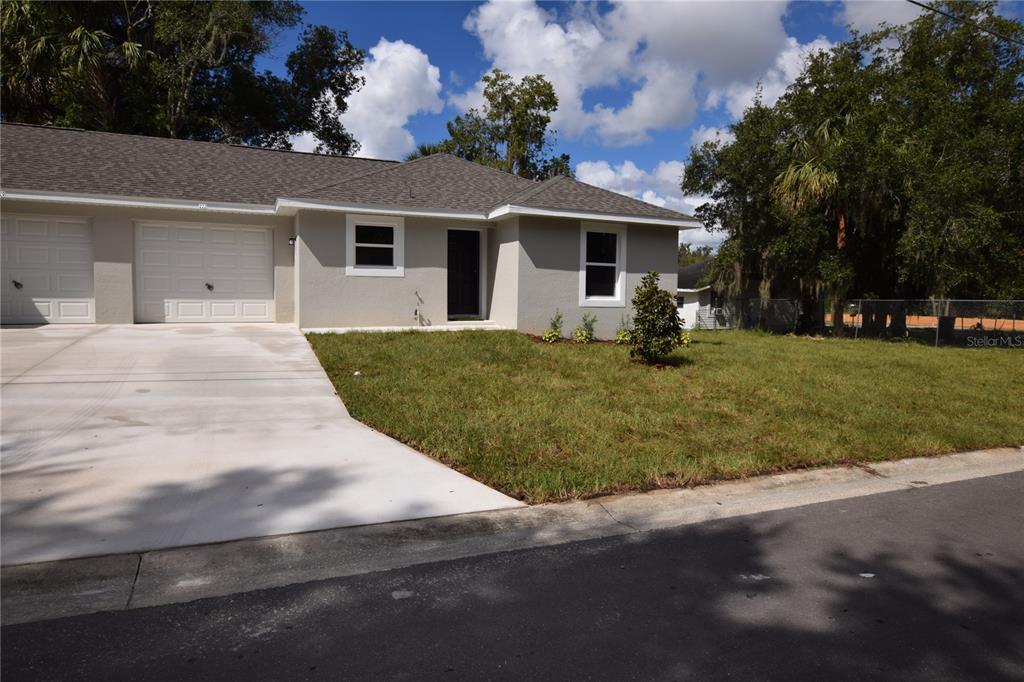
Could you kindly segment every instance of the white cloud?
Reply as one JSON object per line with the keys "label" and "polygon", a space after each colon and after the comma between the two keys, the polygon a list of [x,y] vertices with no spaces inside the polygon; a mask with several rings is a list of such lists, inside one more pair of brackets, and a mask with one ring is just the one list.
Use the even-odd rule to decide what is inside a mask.
{"label": "white cloud", "polygon": [[647,131],[679,127],[692,120],[699,106],[694,91],[698,76],[695,70],[684,68],[662,61],[651,61],[638,66],[643,78],[643,85],[633,92],[629,104],[617,110],[597,105],[590,116],[600,138],[607,144],[616,146],[642,144],[650,141]]}
{"label": "white cloud", "polygon": [[[554,13],[545,11],[534,3],[488,2],[474,9],[465,20],[464,27],[480,39],[486,57],[497,67],[517,77],[535,73],[542,74],[552,82],[560,101],[553,123],[561,133],[572,136],[580,134],[591,125],[582,105],[582,95],[587,88],[615,84],[619,77],[630,64],[629,45],[609,39],[592,19],[582,16],[573,17],[564,26],[557,21]],[[482,84],[478,83],[467,92],[453,97],[452,102],[462,108],[480,105]]]}
{"label": "white cloud", "polygon": [[800,73],[808,56],[814,52],[829,50],[834,44],[823,36],[803,45],[790,36],[786,41],[786,48],[777,54],[773,66],[758,78],[744,82],[738,81],[722,87],[710,89],[705,105],[712,108],[724,104],[730,115],[737,119],[741,117],[745,108],[753,102],[759,83],[762,90],[762,102],[769,106],[775,103]]}
{"label": "white cloud", "polygon": [[636,45],[643,45],[643,52],[662,60],[696,65],[708,82],[714,85],[753,78],[769,63],[784,46],[786,34],[781,20],[787,9],[785,1],[739,2],[619,2],[607,18],[612,34]]}
{"label": "white cloud", "polygon": [[691,146],[699,146],[706,142],[718,140],[724,143],[729,143],[735,140],[735,135],[726,128],[712,127],[702,125],[692,131],[690,141]]}
{"label": "white cloud", "polygon": [[[405,127],[410,117],[418,113],[439,113],[445,105],[440,96],[441,86],[439,69],[430,63],[427,55],[415,46],[400,40],[392,41],[382,38],[369,52],[371,57],[363,64],[362,73],[366,81],[364,86],[348,98],[348,111],[340,115],[341,122],[362,146],[356,156],[391,159],[399,158],[415,148],[415,140]],[[290,137],[293,150],[311,152],[315,150],[318,140],[310,131]]]}
{"label": "white cloud", "polygon": [[587,183],[671,209],[686,212],[691,210],[680,188],[684,165],[682,161],[661,161],[650,171],[641,170],[633,161],[628,160],[616,165],[601,161],[584,161],[577,164],[575,169],[577,178],[581,181]]}
{"label": "white cloud", "polygon": [[717,250],[720,245],[724,242],[726,235],[721,232],[710,232],[703,227],[699,228],[691,229],[679,232],[679,243],[685,243],[694,246],[711,246],[713,250]]}
{"label": "white cloud", "polygon": [[289,137],[294,151],[305,152],[314,152],[318,144],[317,138],[310,131]]}
{"label": "white cloud", "polygon": [[415,148],[415,140],[405,127],[410,117],[418,113],[439,113],[445,105],[439,96],[441,86],[439,69],[430,63],[427,54],[408,42],[382,39],[369,52],[369,57],[362,68],[366,81],[362,89],[353,94],[348,101],[348,109],[341,117],[342,122],[361,144],[359,156],[382,158],[398,158]]}
{"label": "white cloud", "polygon": [[[708,197],[683,195],[680,186],[685,168],[684,162],[675,160],[659,162],[651,171],[642,170],[631,159],[615,165],[603,160],[579,162],[575,167],[576,177],[581,181],[660,206],[692,215],[696,208],[709,201]],[[702,228],[680,231],[680,242],[695,244],[707,244],[717,248],[724,238],[720,233],[709,233]]]}
{"label": "white cloud", "polygon": [[918,17],[925,10],[903,0],[846,0],[836,19],[843,25],[848,25],[862,33],[876,30],[883,21],[893,25],[897,25],[909,22]]}
{"label": "white cloud", "polygon": [[[518,78],[536,72],[550,79],[561,101],[551,123],[561,134],[574,137],[593,131],[604,144],[617,145],[646,143],[651,131],[683,127],[691,122],[699,107],[698,88],[724,88],[735,82],[754,82],[788,45],[781,19],[785,11],[785,2],[756,2],[744,4],[741,11],[730,3],[618,3],[603,15],[591,5],[571,5],[560,18],[555,11],[546,11],[533,3],[490,1],[471,11],[463,26],[478,37],[490,63]],[[624,106],[584,105],[584,94],[607,86],[631,88],[630,100]],[[455,106],[464,109],[481,104],[481,83],[449,98]]]}

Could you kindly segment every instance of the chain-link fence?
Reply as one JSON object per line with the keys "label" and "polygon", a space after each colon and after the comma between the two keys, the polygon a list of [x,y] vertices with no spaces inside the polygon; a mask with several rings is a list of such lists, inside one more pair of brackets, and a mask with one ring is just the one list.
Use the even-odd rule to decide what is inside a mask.
{"label": "chain-link fence", "polygon": [[[854,336],[900,338],[915,338],[938,345],[947,344],[975,346],[1024,346],[1024,300],[974,300],[952,299],[896,300],[864,299],[848,301],[845,321]],[[831,326],[831,315],[826,315],[825,323]]]}
{"label": "chain-link fence", "polygon": [[693,328],[696,329],[713,330],[718,329],[732,329],[736,327],[737,323],[737,318],[735,306],[727,304],[715,306],[711,305],[700,306],[697,310]]}
{"label": "chain-link fence", "polygon": [[[1024,347],[1024,301],[1020,300],[902,299],[856,299],[847,302],[844,317],[847,335],[852,337],[913,339],[937,345],[959,345],[981,347]],[[712,319],[703,323],[699,315],[697,328],[711,329],[726,328],[761,329],[777,333],[809,333],[825,331],[833,326],[831,311],[821,301],[754,298],[723,306],[713,311]]]}

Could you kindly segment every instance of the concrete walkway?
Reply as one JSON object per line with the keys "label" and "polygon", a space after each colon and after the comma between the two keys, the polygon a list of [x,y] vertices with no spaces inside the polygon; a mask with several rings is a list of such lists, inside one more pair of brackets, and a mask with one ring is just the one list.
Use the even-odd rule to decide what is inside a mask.
{"label": "concrete walkway", "polygon": [[877,464],[870,472],[857,468],[823,469],[783,474],[690,489],[679,489],[360,527],[103,557],[8,567],[0,572],[3,588],[0,615],[3,625],[103,611],[114,611],[179,603],[260,590],[492,554],[630,535],[711,521],[885,493],[897,493],[959,481],[1024,472],[1024,448],[1005,448],[930,458],[918,458]]}
{"label": "concrete walkway", "polygon": [[271,535],[521,506],[517,502],[351,419],[301,333],[290,325],[205,325],[75,326],[0,329],[2,349],[2,557],[4,565],[149,550]]}

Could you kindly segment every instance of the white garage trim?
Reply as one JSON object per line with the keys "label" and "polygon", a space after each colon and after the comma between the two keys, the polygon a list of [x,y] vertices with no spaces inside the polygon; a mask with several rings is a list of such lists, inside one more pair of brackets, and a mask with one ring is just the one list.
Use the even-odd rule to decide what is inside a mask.
{"label": "white garage trim", "polygon": [[135,322],[274,322],[273,227],[157,221],[135,221]]}
{"label": "white garage trim", "polygon": [[0,218],[0,246],[3,278],[0,290],[0,321],[6,324],[95,323],[93,232],[90,220],[75,217],[31,215],[5,215]]}

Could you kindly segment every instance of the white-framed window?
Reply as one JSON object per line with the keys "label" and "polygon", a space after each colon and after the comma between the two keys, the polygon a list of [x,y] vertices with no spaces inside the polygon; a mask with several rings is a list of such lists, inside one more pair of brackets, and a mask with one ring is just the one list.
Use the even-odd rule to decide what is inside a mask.
{"label": "white-framed window", "polygon": [[346,218],[346,276],[404,277],[404,219],[400,217],[348,214]]}
{"label": "white-framed window", "polygon": [[580,307],[625,307],[625,274],[627,229],[625,224],[599,223],[582,222],[581,226],[579,303]]}

